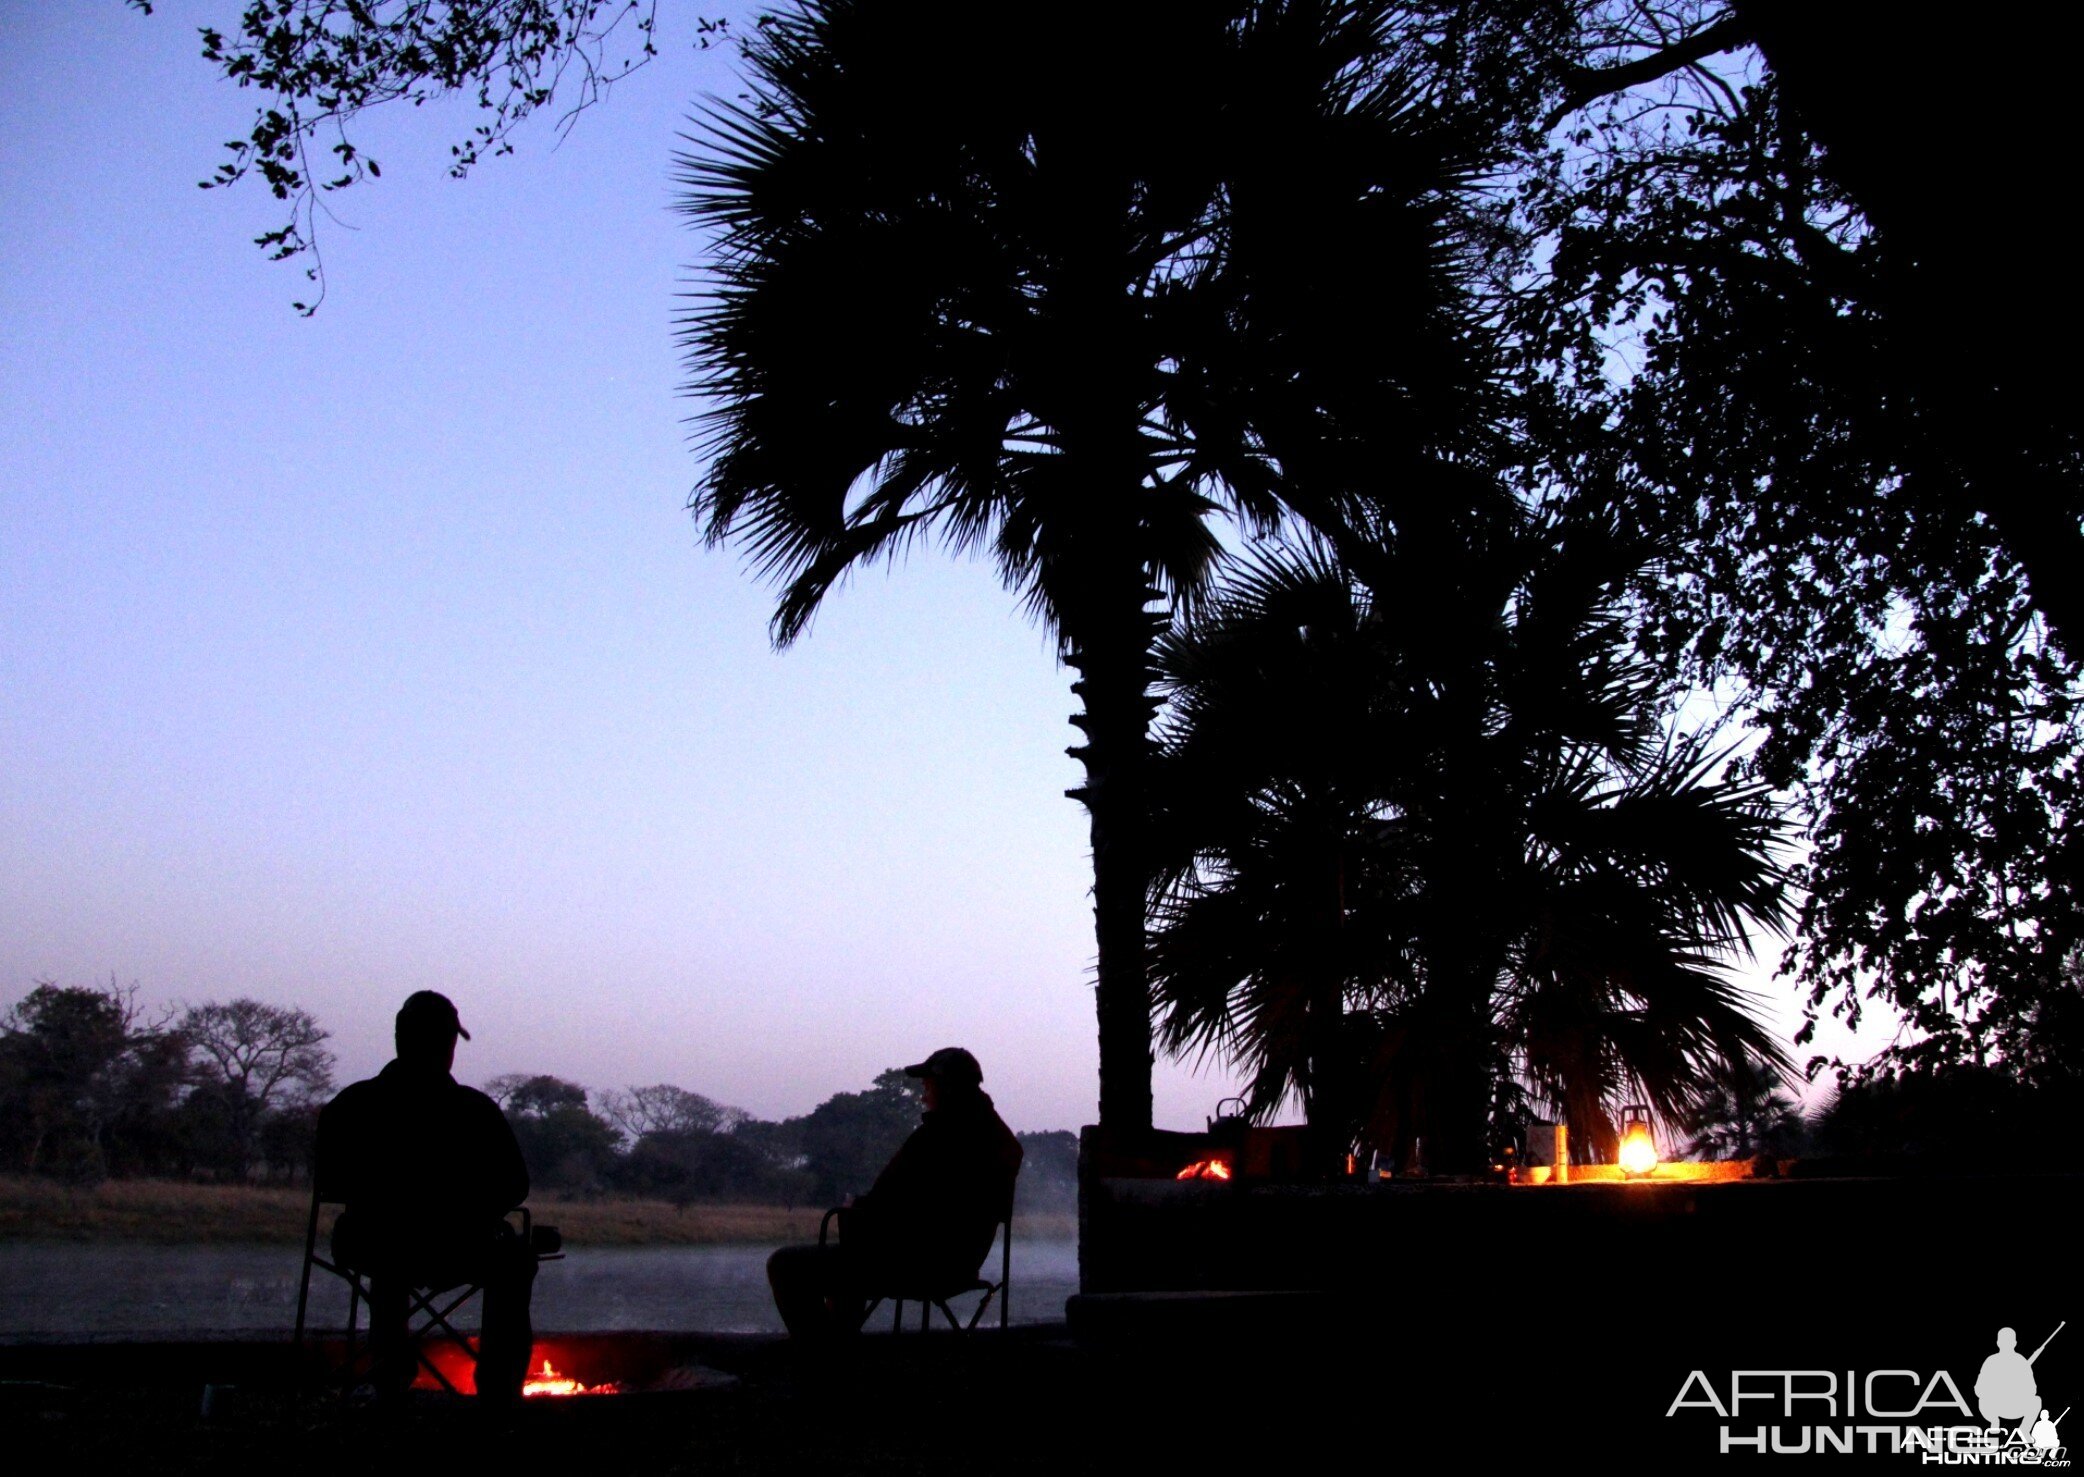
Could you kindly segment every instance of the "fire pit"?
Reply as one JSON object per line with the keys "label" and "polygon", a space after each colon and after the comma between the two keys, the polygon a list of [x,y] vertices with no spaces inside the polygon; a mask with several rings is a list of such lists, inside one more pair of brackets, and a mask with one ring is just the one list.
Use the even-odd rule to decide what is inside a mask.
{"label": "fire pit", "polygon": [[[666,1338],[648,1333],[538,1336],[522,1393],[530,1401],[699,1389],[735,1382],[731,1376],[688,1361],[687,1351],[676,1352]],[[475,1394],[475,1367],[462,1350],[446,1344],[429,1346],[425,1352],[459,1393]],[[424,1368],[415,1381],[415,1390],[439,1391],[442,1384]]]}
{"label": "fire pit", "polygon": [[560,1373],[546,1357],[540,1363],[538,1371],[526,1378],[521,1392],[524,1398],[603,1395],[625,1393],[625,1387],[619,1382],[611,1381],[594,1385],[588,1385]]}
{"label": "fire pit", "polygon": [[1156,1152],[1163,1153],[1159,1143],[1174,1145],[1180,1167],[1170,1172],[1178,1181],[1286,1181],[1304,1178],[1304,1130],[1298,1127],[1262,1127],[1251,1124],[1243,1098],[1224,1098],[1202,1134],[1166,1134],[1153,1136]]}

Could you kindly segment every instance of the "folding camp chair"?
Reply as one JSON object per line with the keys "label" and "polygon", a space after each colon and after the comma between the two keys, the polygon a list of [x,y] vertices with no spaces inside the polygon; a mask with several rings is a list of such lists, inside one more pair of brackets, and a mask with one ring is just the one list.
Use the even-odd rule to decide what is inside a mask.
{"label": "folding camp chair", "polygon": [[[860,1317],[863,1324],[885,1300],[893,1303],[893,1334],[903,1329],[903,1305],[908,1301],[919,1303],[922,1333],[931,1327],[931,1311],[938,1307],[952,1329],[966,1333],[975,1329],[996,1297],[1002,1329],[1008,1324],[1010,1299],[1010,1247],[1012,1208],[1010,1202],[997,1218],[994,1233],[1000,1251],[998,1280],[994,1282],[972,1272],[955,1271],[944,1277],[903,1279],[886,1286],[863,1289],[869,1299]],[[984,1294],[966,1322],[958,1318],[949,1305],[953,1298],[978,1291]],[[828,1211],[821,1222],[818,1244],[826,1245],[830,1226],[840,1210]]]}
{"label": "folding camp chair", "polygon": [[[417,1361],[449,1394],[461,1393],[427,1350],[431,1339],[458,1347],[474,1367],[479,1357],[479,1344],[451,1321],[470,1299],[483,1292],[483,1283],[473,1281],[441,1287],[408,1286],[406,1337]],[[301,1362],[313,1269],[319,1269],[343,1280],[349,1287],[349,1313],[345,1332],[346,1356],[341,1366],[340,1381],[343,1391],[353,1388],[357,1371],[360,1304],[368,1300],[372,1305],[371,1340],[374,1344],[374,1308],[368,1274],[319,1253],[317,1238],[322,1205],[343,1203],[337,1195],[330,1195],[314,1177],[296,1319],[294,1344]],[[556,1230],[545,1227],[539,1237],[526,1206],[507,1212],[507,1219],[519,1216],[521,1242],[532,1249],[538,1263],[562,1258]]]}

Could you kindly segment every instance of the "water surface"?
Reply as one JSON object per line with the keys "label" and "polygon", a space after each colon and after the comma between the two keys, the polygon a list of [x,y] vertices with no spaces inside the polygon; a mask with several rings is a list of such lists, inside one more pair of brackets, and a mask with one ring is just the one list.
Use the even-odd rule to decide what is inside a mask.
{"label": "water surface", "polygon": [[[294,1327],[301,1249],[276,1245],[156,1245],[0,1242],[0,1340],[91,1335],[185,1336],[225,1332],[291,1332]],[[579,1249],[541,1268],[534,1299],[534,1321],[540,1330],[570,1332],[642,1329],[717,1332],[780,1332],[763,1269],[772,1245]],[[1013,1322],[1058,1321],[1077,1281],[1074,1241],[1020,1241],[1013,1250]],[[344,1284],[322,1273],[313,1275],[311,1321],[320,1328],[344,1326],[347,1304]]]}

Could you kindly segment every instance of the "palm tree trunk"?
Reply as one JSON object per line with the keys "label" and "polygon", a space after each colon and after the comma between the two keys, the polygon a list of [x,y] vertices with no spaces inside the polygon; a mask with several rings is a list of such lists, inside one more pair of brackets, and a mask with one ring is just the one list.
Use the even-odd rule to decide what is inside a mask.
{"label": "palm tree trunk", "polygon": [[1490,1078],[1488,1022],[1471,1012],[1455,1012],[1460,1018],[1447,1023],[1443,1045],[1449,1057],[1434,1085],[1425,1155],[1430,1171],[1441,1174],[1470,1175],[1482,1173],[1488,1161]]}
{"label": "palm tree trunk", "polygon": [[1505,872],[1475,839],[1491,828],[1477,808],[1454,812],[1467,832],[1434,855],[1434,935],[1427,949],[1427,1025],[1434,1038],[1434,1068],[1422,1117],[1427,1168],[1433,1173],[1459,1175],[1481,1174],[1488,1164],[1490,1103],[1495,1027],[1492,995],[1505,951],[1490,927]]}
{"label": "palm tree trunk", "polygon": [[1099,1126],[1118,1135],[1134,1136],[1152,1128],[1150,999],[1145,934],[1149,871],[1146,767],[1150,722],[1157,705],[1150,694],[1152,645],[1168,618],[1144,610],[1152,595],[1140,559],[1121,560],[1104,579],[1088,582],[1074,617],[1066,610],[1067,661],[1081,674],[1072,689],[1083,699],[1084,711],[1070,720],[1085,732],[1086,742],[1069,750],[1086,768],[1086,783],[1066,793],[1089,811],[1093,858],[1100,1071]]}
{"label": "palm tree trunk", "polygon": [[1316,919],[1308,966],[1311,974],[1306,1019],[1306,1056],[1305,1113],[1308,1141],[1308,1175],[1334,1179],[1342,1170],[1351,1135],[1351,1101],[1343,1052],[1344,980],[1341,941],[1345,915],[1343,858],[1334,854],[1326,873],[1320,916]]}

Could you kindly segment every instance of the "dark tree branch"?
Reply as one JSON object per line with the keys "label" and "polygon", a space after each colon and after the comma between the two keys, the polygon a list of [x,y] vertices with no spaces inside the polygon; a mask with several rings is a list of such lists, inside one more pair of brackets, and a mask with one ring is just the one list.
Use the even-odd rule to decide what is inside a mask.
{"label": "dark tree branch", "polygon": [[1749,27],[1731,15],[1693,35],[1629,61],[1605,67],[1592,68],[1575,66],[1566,69],[1563,99],[1544,122],[1551,129],[1566,116],[1599,97],[1615,94],[1696,64],[1707,57],[1751,43]]}

